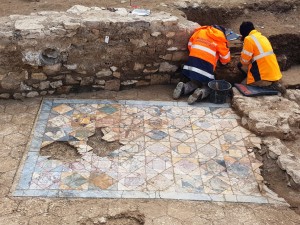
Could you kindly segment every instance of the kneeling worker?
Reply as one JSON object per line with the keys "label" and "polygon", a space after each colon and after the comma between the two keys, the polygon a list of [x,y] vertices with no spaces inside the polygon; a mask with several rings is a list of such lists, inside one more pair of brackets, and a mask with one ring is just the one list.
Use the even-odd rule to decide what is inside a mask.
{"label": "kneeling worker", "polygon": [[[243,74],[246,79],[246,84],[251,85],[258,86],[279,91],[283,94],[285,94],[286,90],[283,85],[279,83],[282,76],[276,57],[274,53],[271,45],[268,39],[255,29],[252,22],[243,22],[240,26],[240,33],[242,36],[243,45],[243,49],[241,53],[241,58],[238,64],[238,68]],[[247,73],[242,69],[242,65],[248,66],[248,70]]]}
{"label": "kneeling worker", "polygon": [[188,44],[189,53],[189,57],[187,62],[184,66],[182,72],[185,77],[189,78],[190,81],[186,83],[180,82],[177,85],[173,93],[173,98],[178,99],[182,95],[191,94],[188,99],[188,103],[192,104],[198,100],[203,99],[209,95],[210,91],[207,85],[209,82],[215,79],[214,73],[218,59],[224,65],[230,62],[231,58],[225,33],[225,28],[217,25],[212,26],[202,26],[196,29],[194,33],[191,37]]}

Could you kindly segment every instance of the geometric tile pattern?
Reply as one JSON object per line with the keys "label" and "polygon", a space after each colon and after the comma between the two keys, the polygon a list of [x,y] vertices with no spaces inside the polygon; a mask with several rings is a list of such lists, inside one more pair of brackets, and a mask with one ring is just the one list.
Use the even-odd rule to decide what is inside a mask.
{"label": "geometric tile pattern", "polygon": [[[248,154],[247,148],[249,143],[255,146],[257,139],[253,134],[239,125],[239,118],[228,105],[218,105],[203,103],[190,106],[183,102],[116,101],[94,100],[43,100],[39,116],[33,133],[33,137],[14,196],[69,197],[128,198],[155,198],[245,202],[268,203],[268,199],[260,193],[257,182],[261,179],[259,172],[259,162],[252,156]],[[122,145],[105,157],[100,157],[93,153],[92,147],[88,145],[88,138],[94,135],[96,128],[109,128]],[[48,158],[39,154],[40,148],[57,141],[66,142],[77,148],[82,158],[71,161],[65,162]]]}

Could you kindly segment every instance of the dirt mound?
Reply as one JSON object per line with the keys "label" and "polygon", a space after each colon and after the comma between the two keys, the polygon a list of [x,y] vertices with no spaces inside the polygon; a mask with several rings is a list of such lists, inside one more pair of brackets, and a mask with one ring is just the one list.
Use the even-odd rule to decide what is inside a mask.
{"label": "dirt mound", "polygon": [[132,212],[125,212],[118,214],[114,216],[110,216],[97,218],[92,218],[84,219],[78,224],[83,225],[144,225],[145,223],[145,216],[139,212],[138,211],[134,211]]}

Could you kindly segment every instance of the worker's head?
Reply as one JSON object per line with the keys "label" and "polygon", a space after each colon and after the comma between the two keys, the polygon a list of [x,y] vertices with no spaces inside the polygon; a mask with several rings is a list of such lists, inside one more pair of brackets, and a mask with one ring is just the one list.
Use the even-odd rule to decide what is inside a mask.
{"label": "worker's head", "polygon": [[219,25],[212,25],[213,27],[223,32],[226,38],[226,33],[225,35],[226,30],[223,26]]}
{"label": "worker's head", "polygon": [[240,34],[242,35],[242,39],[243,41],[245,37],[248,36],[251,31],[255,29],[253,23],[249,21],[245,21],[247,22],[243,22],[240,26]]}

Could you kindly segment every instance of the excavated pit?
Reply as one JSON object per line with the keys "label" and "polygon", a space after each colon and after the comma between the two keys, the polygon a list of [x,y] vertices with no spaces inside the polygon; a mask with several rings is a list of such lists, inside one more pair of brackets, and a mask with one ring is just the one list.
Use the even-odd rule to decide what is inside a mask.
{"label": "excavated pit", "polygon": [[114,216],[110,216],[97,218],[92,218],[82,219],[79,224],[82,225],[101,225],[99,224],[108,225],[144,225],[145,223],[145,215],[137,211],[132,211],[128,212],[123,212]]}

